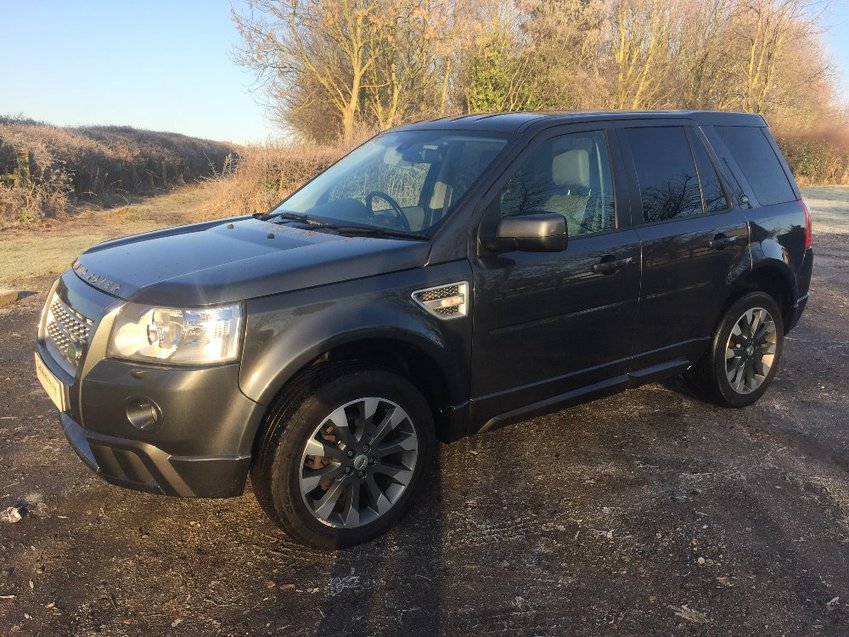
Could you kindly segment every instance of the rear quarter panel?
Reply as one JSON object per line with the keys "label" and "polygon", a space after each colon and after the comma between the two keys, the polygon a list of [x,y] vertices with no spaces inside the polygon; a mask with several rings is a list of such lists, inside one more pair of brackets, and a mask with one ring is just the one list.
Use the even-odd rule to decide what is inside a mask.
{"label": "rear quarter panel", "polygon": [[[703,126],[702,130],[723,164],[723,169],[731,179],[738,190],[740,197],[744,196],[752,203],[751,207],[743,206],[743,211],[749,221],[752,263],[753,270],[769,267],[779,272],[791,288],[794,302],[807,294],[811,276],[813,255],[811,250],[805,250],[805,215],[800,201],[794,201],[764,206],[760,205],[752,188],[735,159],[712,126]],[[769,133],[768,138],[790,183],[793,192],[797,199],[801,199],[801,195],[783,156]]]}
{"label": "rear quarter panel", "polygon": [[800,202],[794,201],[786,203],[756,208],[746,211],[746,215],[749,220],[753,264],[754,268],[780,264],[786,267],[793,279],[793,283],[797,298],[807,291],[807,287],[799,294],[797,278],[802,275],[805,262],[805,217]]}

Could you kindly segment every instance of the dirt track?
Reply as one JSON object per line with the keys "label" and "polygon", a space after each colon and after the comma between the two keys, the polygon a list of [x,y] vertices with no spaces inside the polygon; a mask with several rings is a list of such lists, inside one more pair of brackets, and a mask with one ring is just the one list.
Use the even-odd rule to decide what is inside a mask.
{"label": "dirt track", "polygon": [[[126,491],[101,482],[82,465],[62,436],[55,412],[35,380],[31,353],[34,326],[49,280],[37,281],[37,294],[0,313],[0,509],[33,492],[43,494],[46,515],[0,526],[0,633],[44,635],[380,634],[657,635],[844,635],[849,633],[849,254],[849,214],[841,203],[815,236],[815,272],[811,301],[800,326],[789,336],[777,382],[758,405],[737,412],[715,408],[690,397],[678,383],[650,386],[441,448],[428,490],[398,529],[373,543],[335,554],[308,551],[290,541],[264,518],[250,493],[233,500],[179,500]],[[847,190],[818,191],[817,198],[846,196]]]}

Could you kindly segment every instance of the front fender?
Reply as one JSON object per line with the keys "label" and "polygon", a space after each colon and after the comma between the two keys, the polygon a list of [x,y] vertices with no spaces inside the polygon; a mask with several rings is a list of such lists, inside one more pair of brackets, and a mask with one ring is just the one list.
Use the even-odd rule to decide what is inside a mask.
{"label": "front fender", "polygon": [[412,292],[423,288],[470,279],[468,262],[464,261],[410,270],[288,293],[248,301],[244,351],[240,372],[240,388],[245,395],[263,405],[269,405],[285,384],[299,371],[318,357],[336,347],[360,340],[380,338],[403,342],[420,349],[438,365],[448,381],[451,402],[455,404],[467,398],[471,327],[471,316],[450,320],[441,320],[429,314],[411,299]]}

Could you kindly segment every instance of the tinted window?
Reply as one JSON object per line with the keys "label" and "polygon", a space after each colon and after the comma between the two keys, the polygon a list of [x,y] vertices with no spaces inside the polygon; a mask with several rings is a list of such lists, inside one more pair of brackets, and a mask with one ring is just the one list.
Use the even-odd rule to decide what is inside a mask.
{"label": "tinted window", "polygon": [[604,133],[596,131],[563,135],[547,141],[533,151],[503,188],[501,194],[501,216],[514,216],[541,213],[558,213],[565,217],[570,237],[615,228],[615,209],[609,157]]}
{"label": "tinted window", "polygon": [[693,136],[692,142],[698,170],[702,191],[704,210],[709,213],[725,210],[729,207],[727,199],[723,190],[717,173],[705,149],[701,140]]}
{"label": "tinted window", "polygon": [[650,128],[630,128],[625,131],[632,151],[638,178],[644,218],[648,223],[701,213],[701,197],[691,151],[683,127],[654,127]]}
{"label": "tinted window", "polygon": [[762,129],[755,127],[719,127],[715,128],[749,182],[756,197],[763,206],[796,200],[796,196],[779,160]]}

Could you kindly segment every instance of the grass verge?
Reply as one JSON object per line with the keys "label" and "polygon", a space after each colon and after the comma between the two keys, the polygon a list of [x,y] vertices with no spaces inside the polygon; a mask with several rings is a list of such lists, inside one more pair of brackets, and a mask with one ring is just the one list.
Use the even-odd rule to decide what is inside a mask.
{"label": "grass verge", "polygon": [[36,225],[4,229],[0,235],[0,287],[26,288],[30,280],[57,275],[70,266],[76,256],[90,247],[105,240],[177,225],[181,225],[208,218],[209,186],[185,186],[161,196],[139,199],[124,206],[107,210],[91,208],[74,215],[44,221]]}

